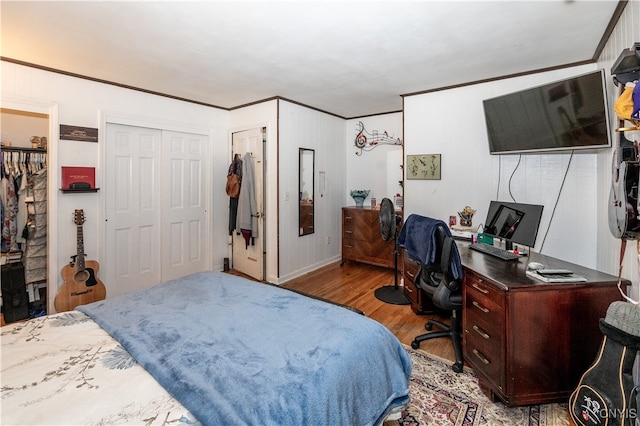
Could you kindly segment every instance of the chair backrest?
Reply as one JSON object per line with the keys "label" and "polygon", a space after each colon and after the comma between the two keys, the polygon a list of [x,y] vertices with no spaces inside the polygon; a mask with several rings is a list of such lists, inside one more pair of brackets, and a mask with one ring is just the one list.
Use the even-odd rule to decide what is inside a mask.
{"label": "chair backrest", "polygon": [[437,287],[440,281],[442,272],[442,249],[446,234],[442,228],[438,227],[434,229],[435,247],[436,248],[433,262],[427,265],[418,260],[420,268],[416,277],[416,281],[424,285],[433,287]]}
{"label": "chair backrest", "polygon": [[441,309],[450,310],[460,309],[462,302],[462,293],[461,280],[454,279],[451,273],[451,264],[452,248],[456,241],[440,227],[435,230],[436,250],[436,255],[435,260],[432,265],[420,265],[419,277],[418,278],[420,288],[431,297],[434,304]]}

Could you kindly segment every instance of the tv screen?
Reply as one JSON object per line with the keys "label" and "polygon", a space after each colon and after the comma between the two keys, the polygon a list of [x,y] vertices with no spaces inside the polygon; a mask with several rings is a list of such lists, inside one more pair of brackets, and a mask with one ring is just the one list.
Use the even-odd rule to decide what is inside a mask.
{"label": "tv screen", "polygon": [[611,146],[605,88],[604,72],[601,70],[591,73],[485,100],[483,102],[490,154],[528,153],[532,152],[583,149],[605,148]]}
{"label": "tv screen", "polygon": [[491,201],[483,230],[483,233],[494,237],[508,240],[514,243],[521,244],[530,247],[534,247],[541,218],[543,209],[542,205],[515,203],[496,201]]}

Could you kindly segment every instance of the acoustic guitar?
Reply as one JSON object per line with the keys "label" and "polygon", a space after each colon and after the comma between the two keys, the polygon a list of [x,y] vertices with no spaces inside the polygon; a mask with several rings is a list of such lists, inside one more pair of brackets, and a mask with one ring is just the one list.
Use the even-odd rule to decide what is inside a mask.
{"label": "acoustic guitar", "polygon": [[637,142],[631,142],[625,136],[623,131],[618,134],[618,144],[614,158],[612,182],[610,191],[608,216],[610,231],[614,237],[623,239],[632,240],[640,239],[640,215],[638,203],[638,186],[640,175],[640,165],[638,158]]}
{"label": "acoustic guitar", "polygon": [[106,295],[106,289],[104,285],[97,277],[99,266],[98,262],[91,260],[85,261],[83,230],[83,225],[85,221],[83,209],[76,209],[74,215],[74,222],[77,228],[77,254],[71,257],[71,262],[62,269],[61,274],[64,279],[64,283],[55,298],[54,305],[57,312],[69,311],[80,305],[86,304],[105,299]]}

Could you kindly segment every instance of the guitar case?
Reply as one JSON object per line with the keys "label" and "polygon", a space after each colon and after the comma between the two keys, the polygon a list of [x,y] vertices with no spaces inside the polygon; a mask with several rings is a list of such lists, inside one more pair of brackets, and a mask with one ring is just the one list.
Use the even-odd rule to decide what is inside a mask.
{"label": "guitar case", "polygon": [[577,426],[603,425],[612,426],[633,426],[638,417],[636,396],[637,390],[634,385],[632,369],[640,343],[640,307],[627,302],[617,301],[610,304],[605,318],[600,320],[600,329],[604,336],[598,353],[594,362],[583,375],[577,387],[570,396],[569,403],[570,416]]}
{"label": "guitar case", "polygon": [[29,318],[29,299],[26,289],[24,269],[22,262],[3,264],[1,270],[2,310],[5,322],[9,323]]}

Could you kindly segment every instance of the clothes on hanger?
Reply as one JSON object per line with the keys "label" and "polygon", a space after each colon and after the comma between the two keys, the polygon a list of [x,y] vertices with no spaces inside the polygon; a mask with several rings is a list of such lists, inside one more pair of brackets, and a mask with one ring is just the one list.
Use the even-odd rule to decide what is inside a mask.
{"label": "clothes on hanger", "polygon": [[[229,235],[233,234],[234,229],[236,229],[238,203],[239,197],[229,197],[230,201],[229,202]],[[227,176],[230,176],[231,174],[235,174],[239,176],[240,184],[242,183],[242,160],[240,154],[235,154],[232,162],[229,167]]]}
{"label": "clothes on hanger", "polygon": [[246,243],[246,248],[250,243],[253,245],[258,234],[258,218],[257,197],[255,189],[255,170],[251,153],[247,152],[244,156],[242,166],[242,172],[243,174],[242,183],[238,200],[238,208],[236,230],[240,230]]}

